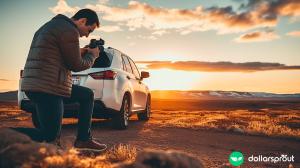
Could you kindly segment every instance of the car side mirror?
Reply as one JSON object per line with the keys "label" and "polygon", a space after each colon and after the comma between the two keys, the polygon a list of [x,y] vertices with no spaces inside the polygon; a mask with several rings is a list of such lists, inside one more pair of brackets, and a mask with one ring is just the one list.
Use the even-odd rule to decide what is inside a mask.
{"label": "car side mirror", "polygon": [[141,79],[145,78],[149,78],[150,74],[149,76],[149,72],[142,71],[141,74]]}

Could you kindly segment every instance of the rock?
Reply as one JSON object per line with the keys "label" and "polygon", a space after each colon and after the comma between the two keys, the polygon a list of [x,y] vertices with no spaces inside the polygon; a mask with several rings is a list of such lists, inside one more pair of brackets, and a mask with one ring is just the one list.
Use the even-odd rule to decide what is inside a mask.
{"label": "rock", "polygon": [[235,128],[234,127],[233,132],[241,133],[244,133],[244,130],[240,128]]}
{"label": "rock", "polygon": [[117,167],[122,168],[171,168],[169,167],[176,168],[202,168],[204,167],[202,163],[197,159],[192,156],[189,155],[181,152],[175,151],[164,151],[150,150],[146,150],[139,153],[138,154],[136,160],[132,163],[125,164],[117,166]]}
{"label": "rock", "polygon": [[6,128],[1,128],[0,131],[0,151],[9,146],[16,143],[23,143],[21,144],[31,143],[32,141],[29,137],[14,130]]}
{"label": "rock", "polygon": [[236,126],[230,126],[232,127],[228,128],[228,131],[234,132],[242,134],[246,132],[242,129]]}
{"label": "rock", "polygon": [[55,155],[58,153],[54,146],[52,145],[40,143],[31,143],[25,144],[17,143],[12,145],[4,151],[3,150],[0,154],[0,167],[21,167],[24,163],[29,164],[33,167],[39,165],[42,160],[46,157],[51,155]]}
{"label": "rock", "polygon": [[12,167],[22,167],[23,164],[38,165],[41,160],[47,156],[54,155],[58,154],[59,152],[55,145],[48,144],[42,143],[38,143],[33,141],[27,136],[11,129],[0,129],[0,166],[1,168]]}

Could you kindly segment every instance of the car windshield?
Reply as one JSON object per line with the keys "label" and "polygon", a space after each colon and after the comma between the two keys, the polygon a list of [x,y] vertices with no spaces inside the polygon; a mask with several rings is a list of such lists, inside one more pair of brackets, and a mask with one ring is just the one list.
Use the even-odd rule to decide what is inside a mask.
{"label": "car windshield", "polygon": [[96,59],[92,67],[93,68],[103,68],[110,67],[112,62],[112,57],[113,59],[112,55],[106,52],[101,52],[100,56]]}

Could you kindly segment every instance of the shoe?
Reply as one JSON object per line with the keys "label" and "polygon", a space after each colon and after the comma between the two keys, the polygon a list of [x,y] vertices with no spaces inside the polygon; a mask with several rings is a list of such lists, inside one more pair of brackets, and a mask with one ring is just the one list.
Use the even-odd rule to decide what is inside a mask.
{"label": "shoe", "polygon": [[58,138],[53,141],[49,141],[51,142],[43,141],[46,143],[51,144],[57,147],[57,149],[62,150],[64,150],[64,148],[61,143],[59,138]]}
{"label": "shoe", "polygon": [[74,147],[78,150],[82,151],[86,151],[101,152],[106,150],[107,148],[108,147],[104,144],[102,144],[96,141],[91,138],[86,141],[76,140],[74,144]]}

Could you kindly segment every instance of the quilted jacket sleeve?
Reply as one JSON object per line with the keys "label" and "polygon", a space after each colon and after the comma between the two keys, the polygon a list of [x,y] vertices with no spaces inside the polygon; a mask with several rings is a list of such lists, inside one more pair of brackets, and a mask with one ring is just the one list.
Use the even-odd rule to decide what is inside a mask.
{"label": "quilted jacket sleeve", "polygon": [[79,35],[78,32],[74,31],[69,31],[61,34],[60,41],[60,48],[62,55],[64,61],[69,70],[76,72],[77,72],[88,69],[89,68],[92,66],[97,56],[93,56],[92,54],[88,53],[83,56],[80,55]]}

